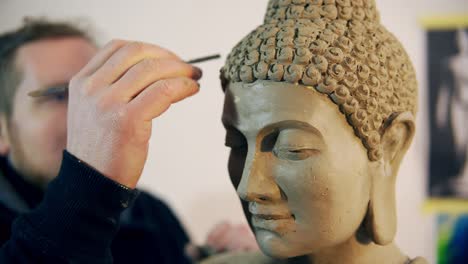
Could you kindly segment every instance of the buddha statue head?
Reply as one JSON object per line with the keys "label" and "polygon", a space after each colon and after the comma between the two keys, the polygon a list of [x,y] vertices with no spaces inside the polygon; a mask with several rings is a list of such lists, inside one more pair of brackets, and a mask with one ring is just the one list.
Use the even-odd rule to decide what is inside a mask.
{"label": "buddha statue head", "polygon": [[222,86],[225,93],[223,122],[227,132],[226,145],[231,148],[228,167],[231,180],[241,198],[244,211],[263,252],[272,257],[286,258],[336,250],[352,240],[360,246],[373,245],[384,246],[392,243],[396,230],[395,182],[400,163],[414,136],[417,101],[417,83],[411,62],[399,41],[381,25],[374,0],[270,0],[263,25],[256,28],[234,47],[221,71]]}

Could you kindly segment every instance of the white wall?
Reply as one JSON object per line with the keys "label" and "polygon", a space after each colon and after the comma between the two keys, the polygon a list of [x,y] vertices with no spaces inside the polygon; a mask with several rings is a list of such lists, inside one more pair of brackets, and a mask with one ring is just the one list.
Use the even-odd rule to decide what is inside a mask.
{"label": "white wall", "polygon": [[[226,165],[228,152],[224,145],[224,133],[220,120],[223,97],[218,79],[219,69],[225,61],[219,60],[199,65],[204,69],[201,92],[195,97],[176,105],[155,122],[149,157],[140,186],[163,198],[169,202],[180,217],[195,240],[201,243],[210,228],[220,220],[229,219],[234,222],[245,222],[237,197],[228,180]],[[171,49],[187,59],[219,52],[225,56],[237,41],[262,22],[267,0],[175,0],[171,1],[143,0],[124,1],[110,0],[95,1],[91,0],[62,1],[56,0],[0,0],[0,32],[19,25],[21,18],[27,15],[69,19],[79,17],[85,18],[95,26],[99,42],[104,43],[113,38],[133,39],[155,43]],[[424,34],[418,23],[418,18],[427,14],[455,12],[468,12],[467,0],[377,0],[383,23],[400,39],[412,57],[420,82],[420,112],[418,118],[418,135],[401,168],[398,184],[399,229],[397,239],[399,246],[411,256],[422,255],[434,262],[434,218],[421,214],[421,206],[424,199],[426,180],[427,138],[425,72],[425,51]]]}

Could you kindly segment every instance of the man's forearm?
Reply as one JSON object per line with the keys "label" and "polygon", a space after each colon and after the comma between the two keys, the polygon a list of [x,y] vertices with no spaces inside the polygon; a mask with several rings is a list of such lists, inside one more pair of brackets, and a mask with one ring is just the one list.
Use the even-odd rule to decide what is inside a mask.
{"label": "man's forearm", "polygon": [[12,234],[9,241],[4,244],[0,251],[0,263],[40,263],[54,261],[52,263],[76,261],[80,263],[108,263],[113,261],[110,251],[110,246],[115,234],[118,229],[120,213],[132,204],[138,193],[136,190],[129,189],[105,177],[95,170],[84,164],[72,155],[65,151],[60,171],[58,177],[50,183],[43,201],[36,209],[17,218],[12,227]]}

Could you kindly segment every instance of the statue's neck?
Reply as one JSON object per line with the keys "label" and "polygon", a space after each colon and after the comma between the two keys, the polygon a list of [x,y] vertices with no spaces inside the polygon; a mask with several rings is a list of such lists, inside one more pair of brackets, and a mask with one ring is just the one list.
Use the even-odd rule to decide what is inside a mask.
{"label": "statue's neck", "polygon": [[314,264],[335,263],[358,264],[371,264],[380,263],[384,264],[391,263],[395,263],[404,264],[408,262],[408,257],[403,254],[394,243],[389,244],[385,246],[380,246],[373,243],[365,244],[360,243],[354,237],[346,242],[333,248],[325,249],[316,253],[306,256],[289,260],[287,264]]}

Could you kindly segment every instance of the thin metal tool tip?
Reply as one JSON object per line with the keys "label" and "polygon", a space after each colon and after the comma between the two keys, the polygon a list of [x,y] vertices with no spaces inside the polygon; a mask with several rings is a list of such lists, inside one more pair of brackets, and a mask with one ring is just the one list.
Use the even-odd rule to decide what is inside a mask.
{"label": "thin metal tool tip", "polygon": [[214,54],[216,55],[212,55],[199,58],[194,59],[187,61],[187,63],[192,64],[199,63],[207,61],[221,58],[221,55],[219,54]]}

